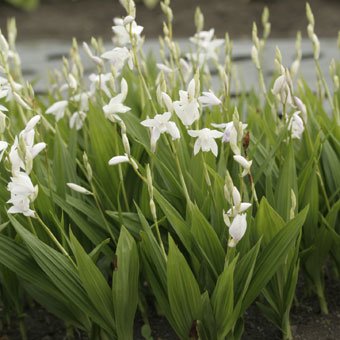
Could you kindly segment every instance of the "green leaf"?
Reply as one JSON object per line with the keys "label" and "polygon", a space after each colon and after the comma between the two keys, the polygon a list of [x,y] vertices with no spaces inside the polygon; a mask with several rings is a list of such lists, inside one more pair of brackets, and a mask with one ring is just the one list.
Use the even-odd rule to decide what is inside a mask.
{"label": "green leaf", "polygon": [[198,207],[194,204],[190,204],[191,222],[192,224],[191,231],[194,237],[194,241],[198,246],[203,255],[203,258],[209,265],[213,274],[216,278],[221,273],[223,269],[225,253],[222,246],[220,241],[215,231],[211,225],[206,219]]}
{"label": "green leaf", "polygon": [[300,232],[308,211],[308,207],[306,207],[292,220],[285,225],[275,236],[259,255],[254,271],[253,278],[250,284],[249,289],[245,297],[242,307],[243,311],[251,304],[269,281],[283,262],[291,248],[295,246],[296,240]]}
{"label": "green leaf", "polygon": [[115,334],[114,329],[115,320],[114,319],[114,313],[111,295],[111,291],[109,286],[103,275],[92,260],[90,256],[86,253],[71,231],[70,237],[77,263],[79,276],[83,286],[89,298],[96,309],[100,317],[104,319],[107,324],[111,329],[111,334]]}
{"label": "green leaf", "polygon": [[276,201],[276,209],[278,213],[282,216],[285,221],[288,221],[290,217],[291,201],[291,190],[293,190],[296,197],[298,193],[297,186],[296,168],[295,164],[293,143],[290,143],[287,148],[288,148],[287,153],[280,170],[279,179],[277,184],[277,188],[275,193]]}
{"label": "green leaf", "polygon": [[118,339],[133,340],[133,329],[134,319],[137,307],[138,299],[139,258],[137,246],[134,240],[125,227],[122,227],[120,236],[118,241],[116,254],[117,256],[117,267],[113,274],[112,291],[113,300],[115,311],[116,324]]}
{"label": "green leaf", "polygon": [[176,327],[175,328],[177,334],[183,339],[189,339],[189,333],[194,321],[200,320],[202,315],[202,305],[201,296],[198,284],[184,257],[175,244],[171,237],[169,237],[169,252],[167,266],[167,273],[168,293],[170,305]]}
{"label": "green leaf", "polygon": [[217,334],[217,339],[225,339],[228,334],[236,323],[237,319],[233,314],[234,306],[234,274],[235,266],[237,262],[238,258],[235,258],[230,264],[225,267],[222,273],[219,277],[216,284],[212,297],[212,305],[216,322]]}

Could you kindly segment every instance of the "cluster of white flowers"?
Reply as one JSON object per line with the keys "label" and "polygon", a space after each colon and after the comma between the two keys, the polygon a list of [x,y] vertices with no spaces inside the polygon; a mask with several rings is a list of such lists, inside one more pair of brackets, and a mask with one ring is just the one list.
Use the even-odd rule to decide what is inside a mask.
{"label": "cluster of white flowers", "polygon": [[[36,199],[38,192],[38,186],[34,186],[29,176],[33,166],[33,160],[46,146],[44,142],[34,144],[35,132],[35,128],[41,117],[37,115],[30,119],[25,128],[16,137],[8,155],[8,157],[11,167],[12,176],[7,188],[11,195],[11,198],[6,202],[12,204],[8,211],[9,214],[21,213],[27,216],[34,217],[35,213],[30,208],[30,204]],[[1,159],[4,151],[7,147],[6,143],[1,141],[2,147],[1,155],[0,159]]]}
{"label": "cluster of white flowers", "polygon": [[197,32],[194,36],[189,39],[195,45],[197,49],[197,53],[195,52],[187,54],[188,59],[198,64],[199,67],[205,66],[206,63],[210,60],[217,62],[218,60],[218,51],[220,47],[224,44],[224,39],[215,39],[214,36],[215,32],[213,28],[208,31],[203,31]]}
{"label": "cluster of white flowers", "polygon": [[278,101],[282,104],[285,109],[289,109],[291,108],[295,110],[291,115],[285,115],[284,119],[285,118],[288,128],[291,132],[291,137],[294,139],[301,139],[302,135],[304,131],[304,125],[307,120],[307,116],[306,107],[299,97],[293,96],[293,82],[292,82],[289,70],[281,65],[281,74],[275,81],[272,89],[272,93],[277,97]]}
{"label": "cluster of white flowers", "polygon": [[251,207],[251,203],[242,202],[240,193],[236,187],[231,183],[226,183],[225,187],[225,191],[229,193],[226,196],[228,201],[232,206],[227,212],[223,212],[224,221],[229,230],[229,234],[230,238],[228,243],[229,247],[235,247],[239,241],[243,238],[247,228],[247,223],[245,211]]}
{"label": "cluster of white flowers", "polygon": [[[5,102],[10,102],[14,100],[18,105],[27,110],[31,110],[31,107],[23,97],[21,93],[23,86],[15,81],[14,80],[10,73],[11,66],[9,62],[14,61],[15,63],[20,65],[20,58],[18,54],[8,42],[0,30],[0,99],[5,98]],[[4,111],[3,105],[0,111]],[[0,112],[2,114],[4,112]]]}

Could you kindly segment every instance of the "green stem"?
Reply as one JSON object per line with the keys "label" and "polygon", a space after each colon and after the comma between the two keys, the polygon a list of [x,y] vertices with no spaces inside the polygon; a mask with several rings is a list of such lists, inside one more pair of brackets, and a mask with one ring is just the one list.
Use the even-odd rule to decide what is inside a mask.
{"label": "green stem", "polygon": [[292,332],[291,329],[289,313],[288,311],[283,317],[282,324],[282,332],[283,340],[292,340],[293,338]]}

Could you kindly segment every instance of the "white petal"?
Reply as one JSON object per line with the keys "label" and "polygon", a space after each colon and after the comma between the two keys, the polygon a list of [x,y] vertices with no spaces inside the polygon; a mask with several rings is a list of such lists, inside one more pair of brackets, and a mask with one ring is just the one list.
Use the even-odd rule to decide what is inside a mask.
{"label": "white petal", "polygon": [[235,161],[239,163],[244,169],[249,170],[251,166],[252,162],[253,161],[247,161],[243,156],[239,155],[234,155],[233,157]]}
{"label": "white petal", "polygon": [[37,123],[40,121],[41,117],[40,115],[35,115],[37,116],[32,117],[26,125],[25,130],[26,131],[28,131],[34,129]]}
{"label": "white petal", "polygon": [[126,155],[119,155],[121,156],[116,156],[110,159],[108,163],[110,165],[115,165],[127,162],[129,162],[129,157]]}
{"label": "white petal", "polygon": [[93,194],[90,191],[83,187],[74,183],[67,183],[67,186],[71,189],[82,194],[88,195]]}
{"label": "white petal", "polygon": [[234,241],[231,246],[235,244],[235,245],[241,240],[245,233],[247,228],[246,214],[239,214],[241,215],[236,215],[230,227],[229,228],[229,233],[233,240]]}

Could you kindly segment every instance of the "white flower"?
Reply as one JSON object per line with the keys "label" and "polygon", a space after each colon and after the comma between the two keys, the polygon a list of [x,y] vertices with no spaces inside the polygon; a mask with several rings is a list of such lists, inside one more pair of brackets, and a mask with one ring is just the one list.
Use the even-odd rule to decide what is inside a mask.
{"label": "white flower", "polygon": [[217,144],[215,140],[217,138],[221,138],[223,135],[223,133],[219,131],[215,130],[211,130],[207,128],[205,128],[201,130],[188,130],[188,134],[193,137],[197,137],[197,139],[194,145],[194,155],[196,155],[201,149],[203,152],[207,152],[212,151],[216,158],[218,154],[218,148]]}
{"label": "white flower", "polygon": [[130,34],[132,37],[137,43],[138,44],[141,39],[141,37],[140,36],[143,30],[143,26],[139,26],[132,17],[128,16],[128,17],[124,19],[118,18],[114,18],[114,26],[112,26],[112,29],[115,34],[115,38],[114,39],[116,44],[123,46],[128,44],[131,43],[130,38]]}
{"label": "white flower", "polygon": [[180,100],[173,102],[173,107],[177,115],[185,126],[192,125],[195,121],[199,119],[199,104],[195,96],[195,81],[193,78],[189,83],[187,91],[180,90],[179,92]]}
{"label": "white flower", "polygon": [[0,111],[0,134],[4,133],[4,132],[6,129],[6,123],[7,117],[4,113]]}
{"label": "white flower", "polygon": [[125,47],[117,47],[109,51],[105,52],[100,56],[104,59],[105,59],[109,60],[113,65],[116,70],[116,71],[120,72],[121,70],[124,66],[126,62],[131,70],[133,69],[133,60],[131,52]]}
{"label": "white flower", "polygon": [[173,105],[172,100],[168,94],[164,92],[161,93],[162,99],[162,100],[164,103],[166,107],[167,111],[172,112],[173,112]]}
{"label": "white flower", "polygon": [[113,122],[120,119],[117,115],[117,113],[125,113],[131,110],[131,108],[124,105],[123,103],[126,98],[128,90],[128,85],[125,79],[123,78],[122,77],[121,86],[121,93],[120,93],[113,98],[112,98],[108,104],[103,107],[103,112],[104,110],[105,117]]}
{"label": "white flower", "polygon": [[306,123],[307,121],[307,110],[305,105],[302,101],[301,99],[296,96],[294,96],[294,100],[295,104],[300,112],[301,115],[304,122]]}
{"label": "white flower", "polygon": [[217,51],[218,48],[224,43],[224,39],[214,39],[214,29],[210,29],[209,31],[201,31],[197,33],[192,38],[191,36],[190,41],[199,47],[201,51],[203,51],[205,55],[205,59],[207,60],[212,59],[216,61],[218,60]]}
{"label": "white flower", "polygon": [[181,58],[180,59],[180,63],[181,71],[183,75],[184,81],[187,82],[190,78],[192,76],[193,70],[193,66],[192,64],[187,62],[185,59]]}
{"label": "white flower", "polygon": [[252,164],[252,161],[250,161],[246,160],[243,156],[239,155],[234,155],[233,157],[235,161],[239,163],[242,167],[244,169],[242,173],[242,177],[243,177],[250,173],[250,169]]}
{"label": "white flower", "polygon": [[36,115],[33,117],[28,121],[24,130],[25,132],[29,132],[29,131],[34,129],[38,122],[40,121],[41,117],[40,115]]}
{"label": "white flower", "polygon": [[3,98],[5,98],[6,102],[12,101],[14,99],[14,92],[18,93],[19,92],[20,92],[23,87],[22,85],[16,82],[15,82],[12,78],[10,83],[7,79],[0,76],[0,99]]}
{"label": "white flower", "polygon": [[9,156],[10,161],[12,166],[12,173],[15,174],[19,172],[20,168],[24,170],[29,174],[32,168],[32,164],[33,160],[46,146],[46,144],[42,142],[34,145],[35,131],[32,129],[28,130],[24,129],[24,130],[20,132],[19,136],[20,137],[16,136],[13,144],[10,151]]}
{"label": "white flower", "polygon": [[229,217],[235,217],[236,215],[245,211],[249,208],[251,207],[251,203],[243,202],[241,202],[241,196],[237,188],[234,185],[232,194],[234,206],[226,212]]}
{"label": "white flower", "polygon": [[1,162],[3,155],[6,150],[8,146],[8,143],[5,141],[0,141],[0,162]]}
{"label": "white flower", "polygon": [[200,96],[198,99],[201,104],[203,107],[208,106],[220,105],[222,103],[220,99],[212,92],[212,90],[207,91],[209,92],[202,92],[203,96]]}
{"label": "white flower", "polygon": [[78,112],[74,112],[69,121],[69,125],[71,129],[76,128],[74,129],[79,130],[81,129],[86,118],[86,113],[81,111],[76,111]]}
{"label": "white flower", "polygon": [[29,204],[35,200],[37,196],[38,192],[38,187],[33,185],[30,178],[26,172],[20,172],[14,175],[16,176],[11,177],[11,181],[7,187],[11,194],[11,198],[6,202],[13,204],[8,211],[9,214],[21,213],[25,215],[25,216],[29,216],[34,217],[34,211],[29,208]]}
{"label": "white flower", "polygon": [[122,155],[116,156],[110,159],[108,163],[110,165],[115,165],[128,162],[130,161],[128,155],[126,154],[124,155]]}
{"label": "white flower", "polygon": [[162,133],[169,133],[173,140],[180,138],[180,133],[175,123],[170,121],[169,121],[171,117],[171,113],[170,112],[166,112],[162,114],[158,114],[152,119],[147,119],[141,122],[142,125],[151,129],[151,148],[154,153],[156,146],[156,144]]}
{"label": "white flower", "polygon": [[167,74],[169,73],[173,73],[174,70],[168,66],[162,63],[156,63],[157,68],[161,71],[162,71]]}
{"label": "white flower", "polygon": [[88,195],[92,195],[92,193],[90,191],[83,187],[74,183],[67,183],[67,186],[71,189],[82,194]]}
{"label": "white flower", "polygon": [[4,106],[0,104],[0,111],[8,111],[8,109]]}
{"label": "white flower", "polygon": [[289,76],[288,70],[285,70],[284,73],[275,80],[272,91],[273,94],[278,97],[282,104],[287,104],[292,105],[293,103],[291,91],[292,85],[291,80]]}
{"label": "white flower", "polygon": [[228,242],[229,247],[235,247],[237,244],[243,237],[246,231],[247,227],[246,214],[237,214],[233,220],[229,228],[229,235],[231,236],[231,240]]}
{"label": "white flower", "polygon": [[240,123],[240,136],[238,136],[238,132],[235,126],[233,121],[231,121],[232,122],[218,124],[212,123],[211,125],[216,128],[219,128],[224,129],[223,138],[222,137],[222,142],[227,143],[229,142],[232,150],[233,150],[234,154],[238,155],[241,153],[239,148],[237,144],[238,140],[242,139],[243,133],[247,126],[247,124]]}
{"label": "white flower", "polygon": [[90,94],[94,94],[97,89],[101,90],[102,91],[109,97],[111,97],[111,93],[107,85],[108,82],[113,82],[113,76],[111,72],[110,73],[102,74],[90,74],[89,79],[91,83],[90,86]]}
{"label": "white flower", "polygon": [[79,101],[79,111],[87,112],[89,109],[89,99],[92,94],[90,91],[88,92],[82,92],[75,95],[70,98],[70,100],[71,100],[78,103]]}
{"label": "white flower", "polygon": [[49,107],[45,113],[47,114],[51,114],[55,116],[56,121],[58,121],[64,117],[64,114],[68,104],[68,101],[64,100],[60,100],[62,101],[55,102],[52,106]]}
{"label": "white flower", "polygon": [[83,42],[83,47],[85,52],[88,56],[95,64],[99,65],[103,65],[103,61],[100,57],[93,55],[92,51],[91,50],[86,42]]}
{"label": "white flower", "polygon": [[291,135],[293,139],[301,139],[302,135],[304,131],[304,125],[303,121],[299,115],[300,111],[295,111],[289,120],[288,126],[288,130],[291,130]]}

